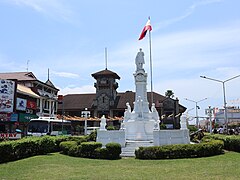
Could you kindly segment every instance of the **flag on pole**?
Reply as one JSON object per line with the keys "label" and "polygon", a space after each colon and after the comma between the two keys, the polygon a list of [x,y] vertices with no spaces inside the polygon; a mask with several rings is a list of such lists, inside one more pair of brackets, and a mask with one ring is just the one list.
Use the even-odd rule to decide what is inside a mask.
{"label": "flag on pole", "polygon": [[142,40],[145,36],[147,32],[147,31],[151,31],[152,29],[150,22],[150,18],[149,18],[144,28],[143,29],[139,38],[139,40]]}

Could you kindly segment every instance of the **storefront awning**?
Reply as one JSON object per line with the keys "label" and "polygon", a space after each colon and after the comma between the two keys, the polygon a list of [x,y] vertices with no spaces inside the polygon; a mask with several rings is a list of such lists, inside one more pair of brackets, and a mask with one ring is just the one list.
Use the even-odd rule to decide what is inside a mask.
{"label": "storefront awning", "polygon": [[23,94],[36,98],[40,98],[40,96],[35,93],[29,88],[25,86],[18,84],[17,87],[17,92]]}

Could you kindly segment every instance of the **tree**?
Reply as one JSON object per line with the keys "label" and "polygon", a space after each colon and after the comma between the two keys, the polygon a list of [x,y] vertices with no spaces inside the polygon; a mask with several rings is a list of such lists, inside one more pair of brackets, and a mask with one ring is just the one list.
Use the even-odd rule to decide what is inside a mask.
{"label": "tree", "polygon": [[174,96],[174,92],[172,90],[168,90],[165,92],[165,96],[171,98],[175,97]]}

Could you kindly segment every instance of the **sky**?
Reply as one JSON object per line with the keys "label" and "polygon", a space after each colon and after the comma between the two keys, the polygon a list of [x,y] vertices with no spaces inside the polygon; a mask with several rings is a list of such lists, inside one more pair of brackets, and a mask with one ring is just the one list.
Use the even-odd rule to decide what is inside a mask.
{"label": "sky", "polygon": [[[200,78],[201,75],[222,81],[240,75],[240,0],[149,0],[123,0],[119,1],[107,0],[0,0],[0,72],[22,72],[26,71],[33,72],[39,80],[45,82],[48,78],[48,68],[50,79],[59,90],[59,94],[72,94],[95,93],[94,83],[95,81],[91,74],[102,70],[106,68],[117,73],[122,78],[118,81],[119,87],[117,92],[135,91],[133,74],[135,70],[135,57],[141,47],[145,55],[145,63],[144,67],[148,74],[148,83],[147,90],[151,91],[150,84],[149,35],[139,42],[138,38],[146,23],[149,16],[151,17],[152,32],[151,30],[152,73],[153,91],[163,95],[168,90],[172,90],[182,105],[186,107],[189,114],[195,117],[194,102],[198,102],[200,116],[205,116],[205,109],[209,106],[223,108],[223,83]],[[226,82],[226,98],[228,106],[240,106],[240,77]],[[107,64],[105,60],[105,48],[107,48]],[[186,98],[193,101],[184,100]]]}

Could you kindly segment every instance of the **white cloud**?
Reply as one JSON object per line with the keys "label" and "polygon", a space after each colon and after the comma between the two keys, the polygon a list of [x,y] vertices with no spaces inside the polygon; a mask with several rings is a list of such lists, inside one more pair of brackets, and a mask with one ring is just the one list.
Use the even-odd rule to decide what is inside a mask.
{"label": "white cloud", "polygon": [[66,72],[58,72],[54,71],[51,73],[60,77],[71,78],[79,78],[79,75],[77,74]]}
{"label": "white cloud", "polygon": [[63,1],[59,0],[7,0],[4,2],[9,3],[10,3],[14,5],[26,7],[33,9],[33,10],[46,16],[49,17],[56,19],[61,19],[68,22],[72,22],[73,12],[67,5],[66,2],[64,5]]}
{"label": "white cloud", "polygon": [[70,86],[60,89],[59,87],[60,90],[58,94],[64,95],[69,94],[78,94],[91,93],[95,93],[96,91],[96,89],[92,86],[89,85],[85,86],[78,87],[74,87],[70,85]]}

